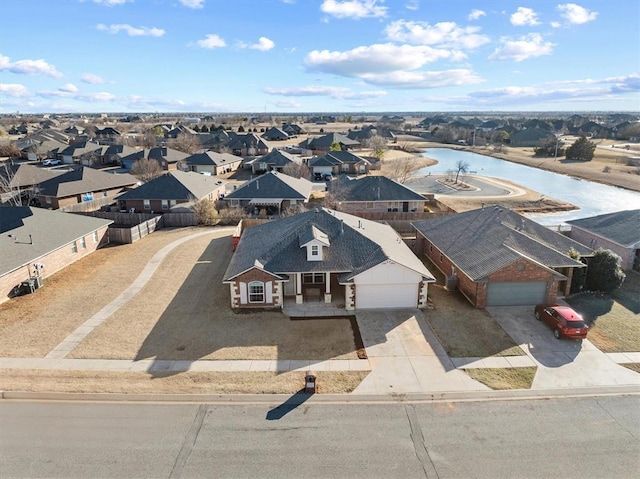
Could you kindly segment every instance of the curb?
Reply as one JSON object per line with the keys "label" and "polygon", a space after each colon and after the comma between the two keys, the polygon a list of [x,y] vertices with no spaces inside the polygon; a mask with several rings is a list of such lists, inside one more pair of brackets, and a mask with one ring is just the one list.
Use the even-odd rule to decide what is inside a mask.
{"label": "curb", "polygon": [[[343,404],[408,403],[467,402],[520,400],[536,400],[560,398],[594,397],[601,396],[633,396],[640,395],[640,385],[611,386],[541,390],[517,390],[419,393],[378,395],[330,394],[300,395],[300,402],[324,404],[338,403]],[[89,402],[176,403],[209,403],[225,405],[258,404],[271,404],[290,400],[292,396],[284,394],[247,394],[243,395],[207,394],[133,394],[111,393],[59,393],[8,391],[0,391],[0,401],[62,401],[66,402],[77,401]],[[288,401],[289,404],[296,401]]]}

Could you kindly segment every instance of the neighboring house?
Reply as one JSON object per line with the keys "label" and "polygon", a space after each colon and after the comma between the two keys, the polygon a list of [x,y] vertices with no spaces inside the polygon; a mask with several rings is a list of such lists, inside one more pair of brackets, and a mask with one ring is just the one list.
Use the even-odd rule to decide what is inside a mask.
{"label": "neighboring house", "polygon": [[295,156],[282,150],[275,149],[265,155],[257,158],[251,162],[252,173],[256,174],[271,171],[275,171],[282,172],[284,168],[289,164],[296,163],[301,163],[301,159],[299,156]]}
{"label": "neighboring house", "polygon": [[95,128],[95,138],[99,141],[106,144],[110,144],[118,140],[122,135],[120,131],[112,127],[105,127],[101,129],[99,128]]}
{"label": "neighboring house", "polygon": [[5,207],[0,209],[0,283],[0,302],[7,300],[13,288],[33,277],[39,276],[45,278],[93,252],[108,242],[107,228],[113,221],[85,216],[46,210],[33,207]]}
{"label": "neighboring house", "polygon": [[548,130],[535,128],[529,128],[515,133],[510,136],[510,146],[515,147],[536,147],[555,139],[555,135]]}
{"label": "neighboring house", "polygon": [[225,193],[226,181],[216,177],[193,172],[171,171],[117,197],[119,209],[131,212],[146,213],[160,213],[167,212],[178,205],[186,206],[203,199],[216,201]]}
{"label": "neighboring house", "polygon": [[59,141],[48,139],[40,139],[29,137],[16,141],[16,147],[21,151],[21,157],[28,159],[30,161],[36,161],[48,158],[57,158],[59,153],[63,150],[68,147],[68,144]]}
{"label": "neighboring house", "polygon": [[427,256],[440,271],[448,277],[448,282],[457,284],[457,288],[476,307],[511,305],[525,305],[543,303],[555,303],[557,296],[569,294],[574,268],[582,268],[587,265],[570,257],[569,252],[573,249],[583,257],[593,255],[592,250],[565,236],[507,209],[492,206],[438,218],[418,221],[411,223],[417,232],[416,252]]}
{"label": "neighboring house", "polygon": [[346,310],[378,308],[426,308],[428,283],[435,281],[432,275],[390,226],[326,209],[316,209],[246,229],[242,235],[222,281],[230,286],[231,308],[282,308],[286,298],[295,299],[296,303],[321,300],[328,304],[336,300],[342,302]]}
{"label": "neighboring house", "polygon": [[370,171],[371,162],[348,151],[332,151],[323,155],[314,157],[309,160],[308,165],[313,175],[319,175],[323,176],[327,174],[337,175],[341,173],[356,174],[366,174]]}
{"label": "neighboring house", "polygon": [[199,133],[194,130],[186,126],[182,125],[177,125],[172,129],[165,132],[165,138],[172,139],[176,139],[179,135],[183,134],[190,135],[196,135]]}
{"label": "neighboring house", "polygon": [[368,176],[357,179],[348,179],[348,177],[340,177],[338,181],[329,182],[329,190],[337,201],[337,210],[353,213],[360,212],[423,212],[427,201],[422,195],[403,185],[383,176]]}
{"label": "neighboring house", "polygon": [[314,184],[303,178],[295,178],[282,173],[271,171],[244,184],[232,192],[226,195],[224,199],[232,207],[240,207],[250,210],[265,208],[271,214],[277,214],[293,206],[308,203]]}
{"label": "neighboring house", "polygon": [[621,267],[626,271],[634,270],[640,272],[640,209],[610,213],[576,220],[566,221],[571,227],[570,237],[576,241],[594,250],[601,248],[610,250],[622,258]]}
{"label": "neighboring house", "polygon": [[131,169],[134,163],[138,160],[144,158],[153,159],[157,161],[163,170],[167,171],[177,169],[177,162],[185,160],[189,157],[189,155],[178,150],[166,147],[153,147],[155,148],[141,150],[120,158],[120,162],[123,168],[127,169]]}
{"label": "neighboring house", "polygon": [[113,174],[87,167],[78,167],[53,178],[41,182],[38,189],[37,199],[43,208],[57,209],[76,204],[96,200],[102,198],[112,198],[121,193],[126,189],[134,187],[138,182],[136,178],[128,174]]}
{"label": "neighboring house", "polygon": [[332,145],[337,144],[340,146],[341,150],[346,150],[360,146],[359,142],[355,140],[352,140],[346,136],[339,133],[330,133],[319,137],[305,140],[298,145],[302,148],[316,152],[330,152]]}
{"label": "neighboring house", "polygon": [[234,155],[241,156],[258,156],[267,154],[271,148],[267,142],[254,133],[240,134],[233,133],[229,141],[226,146]]}
{"label": "neighboring house", "polygon": [[[127,157],[130,155],[140,151],[139,148],[116,144],[108,146],[103,152],[103,154],[99,161],[92,165],[97,165],[120,164],[122,159]],[[86,166],[92,166],[87,163],[85,164],[83,160],[83,164]]]}
{"label": "neighboring house", "polygon": [[268,141],[283,141],[289,139],[289,135],[281,129],[277,127],[271,127],[265,131],[265,133],[261,135],[261,138]]}
{"label": "neighboring house", "polygon": [[0,167],[0,184],[5,185],[8,191],[2,193],[2,197],[0,197],[0,203],[6,203],[13,197],[18,196],[27,201],[31,198],[35,198],[40,183],[61,175],[67,171],[37,167],[33,165],[23,163],[18,165],[9,165]]}
{"label": "neighboring house", "polygon": [[197,153],[187,157],[184,161],[188,170],[199,173],[213,175],[217,175],[234,171],[238,169],[242,166],[242,158],[228,153],[219,153],[211,151],[207,151],[202,153]]}
{"label": "neighboring house", "polygon": [[106,146],[87,141],[83,141],[69,146],[59,152],[58,157],[66,164],[79,164],[84,161],[92,164],[97,160],[102,157],[103,153],[107,148]]}

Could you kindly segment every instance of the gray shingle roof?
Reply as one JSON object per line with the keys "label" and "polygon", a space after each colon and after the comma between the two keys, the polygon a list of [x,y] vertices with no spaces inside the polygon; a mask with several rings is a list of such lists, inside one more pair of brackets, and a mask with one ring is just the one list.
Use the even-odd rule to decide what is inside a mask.
{"label": "gray shingle roof", "polygon": [[568,267],[580,267],[585,266],[567,255],[572,247],[582,256],[589,256],[593,254],[592,250],[558,233],[507,209],[493,206],[438,218],[412,222],[413,226],[473,280],[480,280],[521,258],[527,258],[549,268]]}
{"label": "gray shingle roof", "polygon": [[599,236],[613,241],[624,246],[630,246],[640,241],[640,209],[635,209],[600,215],[566,222],[573,226],[590,232]]}
{"label": "gray shingle roof", "polygon": [[312,139],[306,140],[306,144],[309,148],[326,149],[330,148],[333,143],[337,143],[346,146],[356,146],[360,144],[358,141],[350,139],[346,136],[339,133],[328,133],[328,134]]}
{"label": "gray shingle roof", "polygon": [[262,157],[258,157],[255,161],[260,163],[264,163],[273,167],[283,167],[289,164],[294,162],[299,163],[300,159],[289,153],[278,149],[275,149],[270,152]]}
{"label": "gray shingle roof", "polygon": [[0,207],[0,252],[0,276],[38,259],[44,255],[112,223],[112,220],[108,220],[32,207]]}
{"label": "gray shingle roof", "polygon": [[246,183],[225,197],[225,199],[229,199],[248,200],[256,198],[308,200],[313,188],[313,183],[303,178],[295,178],[285,174],[272,171],[251,180]]}
{"label": "gray shingle roof", "polygon": [[[278,276],[299,272],[342,272],[340,281],[350,281],[354,276],[387,260],[393,261],[419,273],[428,281],[434,281],[432,275],[390,226],[366,220],[347,214],[325,209],[317,209],[250,228],[244,231],[224,277],[227,282],[239,274],[250,269],[259,262],[264,270]],[[317,235],[326,235],[330,246],[324,250],[322,261],[307,261],[306,250],[299,246],[313,236],[314,227]]]}
{"label": "gray shingle roof", "polygon": [[[40,184],[41,183],[52,178],[59,176],[66,172],[63,170],[56,170],[38,167],[28,164],[22,164],[18,165],[14,165],[9,167],[10,174],[8,179],[10,180],[9,186],[12,188],[22,188]],[[0,175],[7,178],[6,172],[4,169],[0,169]]]}
{"label": "gray shingle roof", "polygon": [[135,185],[139,181],[130,174],[113,174],[87,167],[80,167],[40,183],[39,192],[42,195],[60,198],[85,193]]}
{"label": "gray shingle roof", "polygon": [[242,158],[228,153],[219,153],[211,151],[201,153],[197,153],[187,157],[185,160],[189,165],[200,165],[205,166],[209,165],[222,166],[237,163],[242,161]]}
{"label": "gray shingle roof", "polygon": [[385,201],[425,201],[424,197],[413,190],[403,185],[383,176],[368,176],[357,179],[330,183],[330,189],[339,189],[340,193],[340,199],[343,201],[366,202]]}
{"label": "gray shingle roof", "polygon": [[172,171],[156,178],[139,187],[124,193],[117,197],[118,200],[160,200],[164,199],[171,200],[188,200],[192,198],[200,199],[223,187],[227,182],[215,176],[210,176],[192,172]]}

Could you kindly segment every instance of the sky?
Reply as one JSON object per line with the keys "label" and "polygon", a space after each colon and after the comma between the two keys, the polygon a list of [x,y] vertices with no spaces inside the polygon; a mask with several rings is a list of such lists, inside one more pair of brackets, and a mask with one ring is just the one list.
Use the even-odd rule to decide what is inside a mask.
{"label": "sky", "polygon": [[567,111],[640,111],[640,3],[636,0],[577,0],[573,2],[539,0],[32,0],[3,0],[0,4],[0,113],[217,112],[267,112],[290,113],[323,112]]}

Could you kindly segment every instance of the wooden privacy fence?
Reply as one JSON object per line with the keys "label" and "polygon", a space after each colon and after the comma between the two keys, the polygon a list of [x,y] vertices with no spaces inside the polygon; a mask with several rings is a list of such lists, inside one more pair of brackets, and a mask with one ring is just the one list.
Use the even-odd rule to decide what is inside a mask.
{"label": "wooden privacy fence", "polygon": [[157,216],[133,226],[127,227],[109,227],[108,232],[110,242],[121,244],[131,244],[146,236],[156,230],[162,228],[163,218],[162,216]]}

